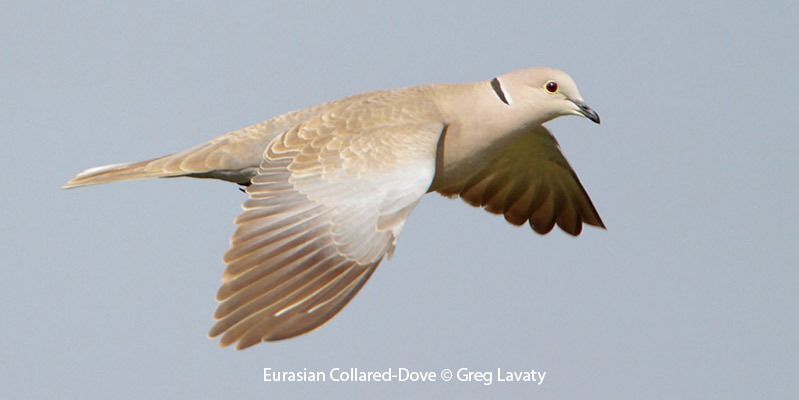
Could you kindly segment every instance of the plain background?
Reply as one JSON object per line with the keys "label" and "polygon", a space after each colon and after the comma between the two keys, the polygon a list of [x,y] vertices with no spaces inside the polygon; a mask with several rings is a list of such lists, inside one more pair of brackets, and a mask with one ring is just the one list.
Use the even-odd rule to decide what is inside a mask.
{"label": "plain background", "polygon": [[[799,14],[796,2],[532,2],[246,2],[25,2],[5,2],[0,17],[0,162],[2,166],[2,339],[0,346],[0,398],[349,398],[353,396],[481,398],[488,396],[537,398],[702,399],[794,398],[799,390],[798,311],[799,166],[796,118],[799,113]],[[381,267],[354,301],[329,324],[307,336],[237,352],[207,339],[229,238],[244,195],[229,183],[187,179],[139,182],[65,191],[59,187],[78,171],[97,165],[148,158],[180,150],[280,113],[364,91],[429,83],[485,80],[509,70],[536,65],[558,66],[574,76],[586,100],[602,117],[601,127],[575,117],[549,123],[607,224],[608,231],[589,228],[577,239],[556,231],[543,237],[458,201],[429,195],[409,219],[393,260]],[[545,384],[272,384],[262,382],[263,367],[281,370],[346,368],[438,370],[444,368],[545,370]]]}

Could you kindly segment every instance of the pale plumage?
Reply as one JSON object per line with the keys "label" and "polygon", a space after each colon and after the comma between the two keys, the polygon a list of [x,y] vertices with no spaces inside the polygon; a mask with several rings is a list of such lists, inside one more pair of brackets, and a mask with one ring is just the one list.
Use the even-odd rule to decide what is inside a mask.
{"label": "pale plumage", "polygon": [[556,224],[572,235],[580,234],[583,223],[603,227],[603,223],[574,172],[561,153],[553,136],[541,124],[560,115],[580,114],[598,122],[597,114],[584,104],[572,80],[564,72],[548,69],[529,69],[509,73],[489,82],[460,85],[439,85],[368,93],[290,113],[218,138],[195,148],[149,161],[86,170],[67,184],[66,188],[125,180],[183,176],[221,179],[246,185],[249,198],[236,222],[238,226],[224,260],[227,266],[217,298],[220,302],[210,336],[222,336],[221,344],[246,348],[262,341],[290,338],[316,328],[336,314],[356,294],[386,255],[392,252],[405,220],[426,192],[437,191],[448,196],[459,196],[471,204],[505,216],[508,221],[518,225],[528,222],[538,233],[546,233]]}

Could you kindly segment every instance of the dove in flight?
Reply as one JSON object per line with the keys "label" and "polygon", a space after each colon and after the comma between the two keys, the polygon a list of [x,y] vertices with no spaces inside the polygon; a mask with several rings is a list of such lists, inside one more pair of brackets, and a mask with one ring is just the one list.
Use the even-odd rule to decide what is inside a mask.
{"label": "dove in flight", "polygon": [[489,80],[465,84],[441,84],[366,93],[296,111],[229,133],[188,150],[146,161],[87,169],[66,184],[65,188],[149,178],[184,177],[221,179],[245,186],[247,197],[224,261],[227,265],[217,297],[216,323],[208,336],[221,337],[220,344],[244,349],[259,343],[290,338],[315,329],[333,317],[352,299],[386,256],[392,253],[403,225],[424,194],[435,191],[504,216],[513,225],[529,224],[537,233],[546,234],[556,225],[571,235],[579,235],[584,224],[605,227],[580,181],[562,154],[554,137],[542,124],[560,116],[578,115],[599,124],[599,115],[584,102],[572,78],[564,72],[548,68],[529,68],[508,73]]}

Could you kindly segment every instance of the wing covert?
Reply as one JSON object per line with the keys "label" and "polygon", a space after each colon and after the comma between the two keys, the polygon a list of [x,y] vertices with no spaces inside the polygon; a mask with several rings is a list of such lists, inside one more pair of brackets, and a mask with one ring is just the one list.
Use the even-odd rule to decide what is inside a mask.
{"label": "wing covert", "polygon": [[392,251],[405,219],[431,184],[434,175],[436,143],[443,128],[443,123],[429,120],[392,120],[372,126],[352,125],[359,120],[357,113],[344,107],[334,108],[318,118],[307,121],[280,135],[268,146],[264,160],[246,191],[250,198],[243,204],[244,212],[235,220],[238,226],[225,260],[227,266],[217,298],[221,302],[215,314],[217,322],[209,334],[212,338],[221,335],[221,345],[226,346],[236,342],[239,350],[264,341],[285,339],[307,332],[323,324],[344,307],[365,283],[385,256]]}
{"label": "wing covert", "polygon": [[564,157],[554,136],[545,127],[537,127],[523,134],[506,148],[500,156],[488,166],[456,187],[449,187],[438,190],[445,195],[457,195],[471,205],[484,208],[491,213],[502,214],[507,221],[515,225],[520,225],[526,222],[537,232],[541,234],[548,233],[556,224],[567,233],[577,236],[581,233],[583,223],[604,228],[604,224],[576,174]]}

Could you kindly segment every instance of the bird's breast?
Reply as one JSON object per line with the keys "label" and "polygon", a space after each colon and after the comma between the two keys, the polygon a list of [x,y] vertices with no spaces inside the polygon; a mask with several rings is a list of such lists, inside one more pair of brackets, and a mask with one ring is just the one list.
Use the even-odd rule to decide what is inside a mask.
{"label": "bird's breast", "polygon": [[439,141],[436,156],[436,173],[429,191],[437,191],[447,195],[459,193],[460,189],[473,177],[491,165],[502,153],[503,149],[515,139],[519,133],[513,132],[503,135],[497,135],[485,130],[477,131],[457,124],[449,125],[447,130]]}

